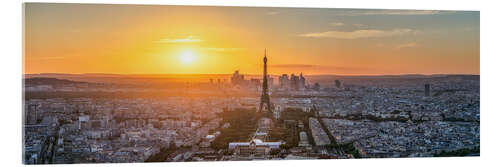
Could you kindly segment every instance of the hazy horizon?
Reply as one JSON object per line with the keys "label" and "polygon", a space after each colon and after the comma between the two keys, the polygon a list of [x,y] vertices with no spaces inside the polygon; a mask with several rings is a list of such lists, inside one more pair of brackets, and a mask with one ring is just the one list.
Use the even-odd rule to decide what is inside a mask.
{"label": "hazy horizon", "polygon": [[[151,75],[149,76],[170,75],[231,75],[234,73],[218,73],[214,74],[206,73],[190,73],[186,74],[178,73],[153,73],[147,74],[149,73],[138,74],[140,73],[134,74],[135,73],[130,74],[108,73],[25,73],[22,75],[113,75],[134,76],[146,76]],[[358,74],[354,75],[346,74],[304,74],[302,75],[313,76],[399,76],[420,75],[424,76],[443,75],[481,75],[479,74],[455,73],[439,73],[429,74],[409,73],[406,73],[402,74],[371,74],[373,75],[367,74]],[[240,71],[240,74],[244,75],[257,76],[262,76],[262,74],[252,73],[244,73]],[[290,74],[300,75],[300,71],[299,73],[282,73],[285,74],[292,75]],[[280,76],[283,74],[270,74],[268,75],[275,76]]]}

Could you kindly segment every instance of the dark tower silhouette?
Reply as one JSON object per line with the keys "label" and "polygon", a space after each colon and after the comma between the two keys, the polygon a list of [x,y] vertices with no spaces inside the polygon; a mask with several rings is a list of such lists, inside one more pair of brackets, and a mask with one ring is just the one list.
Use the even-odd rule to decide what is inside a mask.
{"label": "dark tower silhouette", "polygon": [[430,84],[426,84],[424,85],[425,89],[425,96],[430,96]]}
{"label": "dark tower silhouette", "polygon": [[270,100],[268,92],[267,74],[267,54],[265,49],[264,60],[263,58],[264,64],[263,78],[262,93],[260,103],[259,112],[263,111],[262,110],[263,105],[266,105],[267,111],[271,112],[271,107]]}

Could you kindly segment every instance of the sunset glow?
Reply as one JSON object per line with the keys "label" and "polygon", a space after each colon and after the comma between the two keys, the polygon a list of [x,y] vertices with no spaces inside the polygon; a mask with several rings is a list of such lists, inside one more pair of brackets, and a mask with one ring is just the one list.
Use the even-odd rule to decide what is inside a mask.
{"label": "sunset glow", "polygon": [[104,73],[127,74],[228,74],[238,69],[246,74],[258,74],[262,71],[260,62],[265,47],[269,52],[269,74],[289,73],[355,75],[414,74],[479,74],[479,12],[379,10],[326,9],[276,8],[173,6],[62,4],[26,4],[25,50],[25,73]]}

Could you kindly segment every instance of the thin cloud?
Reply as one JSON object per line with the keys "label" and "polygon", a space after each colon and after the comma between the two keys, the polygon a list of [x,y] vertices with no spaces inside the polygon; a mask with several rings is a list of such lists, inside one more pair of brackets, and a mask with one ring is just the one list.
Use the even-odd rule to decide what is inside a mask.
{"label": "thin cloud", "polygon": [[418,46],[416,45],[418,44],[413,42],[411,43],[401,44],[396,46],[396,49],[410,48]]}
{"label": "thin cloud", "polygon": [[204,41],[196,37],[192,36],[189,36],[185,38],[171,39],[168,38],[162,39],[156,42],[163,43],[189,43],[202,42]]}
{"label": "thin cloud", "polygon": [[220,52],[224,52],[237,51],[245,49],[243,48],[204,48],[205,50],[214,51]]}
{"label": "thin cloud", "polygon": [[363,27],[367,25],[362,24],[353,24],[353,26],[359,27]]}
{"label": "thin cloud", "polygon": [[329,25],[334,26],[344,26],[345,24],[341,22],[332,22],[334,23],[330,23]]}
{"label": "thin cloud", "polygon": [[280,12],[275,11],[264,13],[267,15],[275,15],[280,14]]}
{"label": "thin cloud", "polygon": [[277,64],[275,65],[269,65],[271,68],[284,69],[302,70],[307,71],[356,71],[369,70],[371,69],[363,68],[353,67],[349,67],[329,66],[320,65],[308,64]]}
{"label": "thin cloud", "polygon": [[337,14],[337,15],[348,16],[357,16],[376,15],[433,15],[440,14],[455,13],[455,11],[447,11],[429,10],[353,10],[349,11],[342,11],[342,12]]}
{"label": "thin cloud", "polygon": [[415,31],[411,29],[402,29],[384,30],[370,29],[365,29],[367,30],[344,31],[329,31],[323,32],[309,33],[297,35],[301,37],[318,38],[326,38],[345,39],[351,39],[368,38],[385,37],[394,36],[412,33],[415,33]]}
{"label": "thin cloud", "polygon": [[270,67],[279,68],[307,68],[320,67],[316,65],[304,64],[277,64],[275,65],[270,65]]}

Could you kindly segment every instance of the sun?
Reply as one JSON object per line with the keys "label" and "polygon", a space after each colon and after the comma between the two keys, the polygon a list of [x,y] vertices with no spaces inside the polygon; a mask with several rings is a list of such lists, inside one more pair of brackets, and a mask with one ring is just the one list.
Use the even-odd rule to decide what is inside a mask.
{"label": "sun", "polygon": [[195,61],[196,57],[194,53],[190,50],[186,50],[188,51],[184,51],[180,53],[180,61],[184,64],[191,64]]}

